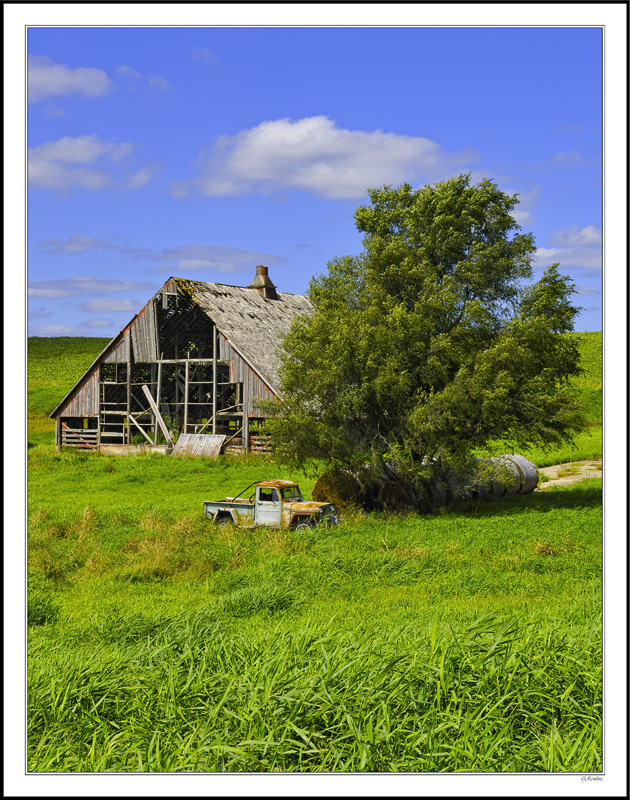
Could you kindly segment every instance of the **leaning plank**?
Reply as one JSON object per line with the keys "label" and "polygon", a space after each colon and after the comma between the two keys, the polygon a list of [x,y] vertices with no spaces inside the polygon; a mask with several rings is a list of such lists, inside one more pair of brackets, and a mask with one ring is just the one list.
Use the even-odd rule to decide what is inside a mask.
{"label": "leaning plank", "polygon": [[135,425],[148,441],[152,446],[154,443],[136,420],[130,413],[129,416],[129,420]]}
{"label": "leaning plank", "polygon": [[181,433],[173,451],[173,456],[187,456],[213,458],[217,458],[226,437],[222,435]]}
{"label": "leaning plank", "polygon": [[142,389],[146,396],[165,436],[168,446],[173,448],[173,442],[167,427],[147,386],[143,383]]}

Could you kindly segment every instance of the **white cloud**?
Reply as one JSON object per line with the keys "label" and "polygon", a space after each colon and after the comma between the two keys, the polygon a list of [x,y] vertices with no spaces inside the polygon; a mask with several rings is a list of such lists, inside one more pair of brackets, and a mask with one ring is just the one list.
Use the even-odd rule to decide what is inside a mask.
{"label": "white cloud", "polygon": [[123,77],[132,80],[138,80],[142,78],[142,75],[137,71],[130,67],[125,65],[120,65],[122,66],[117,67],[116,72]]}
{"label": "white cloud", "polygon": [[170,271],[174,273],[180,272],[183,276],[187,272],[208,269],[227,273],[253,270],[254,265],[263,263],[270,265],[286,263],[287,259],[273,254],[257,252],[223,246],[213,246],[190,244],[179,247],[162,249],[157,256],[158,260],[170,262],[159,267],[153,272],[161,272]]}
{"label": "white cloud", "polygon": [[563,132],[579,132],[585,127],[581,124],[575,123],[569,123],[567,124],[559,125],[555,126],[555,130]]}
{"label": "white cloud", "polygon": [[129,177],[127,181],[126,187],[128,190],[132,190],[144,187],[162,168],[156,164],[151,164],[142,168]]}
{"label": "white cloud", "polygon": [[164,77],[151,74],[146,78],[138,71],[126,65],[122,65],[116,68],[116,73],[129,82],[128,88],[137,88],[137,84],[140,82],[160,91],[172,91],[173,87]]}
{"label": "white cloud", "polygon": [[87,97],[99,97],[107,93],[111,86],[111,81],[104,70],[91,67],[70,68],[69,66],[56,63],[51,59],[44,56],[30,55],[28,61],[28,99],[32,102],[38,102],[47,97],[77,93]]}
{"label": "white cloud", "polygon": [[[48,336],[52,337],[57,336],[109,336],[116,328],[113,322],[107,319],[91,319],[74,326],[54,323],[33,328],[29,327],[28,336]],[[111,329],[109,333],[97,331],[108,328]]]}
{"label": "white cloud", "polygon": [[580,153],[576,151],[572,151],[568,153],[559,153],[553,156],[548,163],[554,166],[562,168],[575,166],[584,163],[584,159]]}
{"label": "white cloud", "polygon": [[64,109],[60,108],[51,102],[47,102],[43,108],[42,113],[43,111],[44,116],[51,118],[62,117],[66,116],[66,113]]}
{"label": "white cloud", "polygon": [[534,268],[543,268],[554,262],[558,262],[562,268],[575,268],[592,272],[601,272],[602,266],[602,232],[600,228],[594,225],[589,225],[580,229],[576,224],[567,228],[556,230],[548,237],[547,243],[555,246],[538,248],[535,255]]}
{"label": "white cloud", "polygon": [[586,286],[576,285],[576,295],[580,296],[601,295],[602,291],[601,288],[594,286]]}
{"label": "white cloud", "polygon": [[89,334],[90,330],[87,326],[68,326],[60,324],[51,324],[37,327],[33,329],[29,329],[29,335],[34,336],[79,336]]}
{"label": "white cloud", "polygon": [[565,269],[572,268],[577,268],[592,271],[599,271],[602,267],[602,254],[600,248],[573,246],[568,247],[546,248],[537,248],[532,265],[534,269],[544,269],[553,263],[559,263],[561,268]]}
{"label": "white cloud", "polygon": [[324,115],[297,120],[283,119],[264,122],[253,128],[242,131],[233,136],[221,136],[211,149],[202,153],[196,164],[202,173],[191,183],[180,182],[173,185],[172,194],[181,197],[193,188],[208,196],[227,196],[256,192],[269,193],[282,188],[303,190],[328,198],[353,198],[362,196],[367,188],[404,182],[422,182],[443,178],[478,159],[474,152],[445,153],[437,143],[426,138],[389,133],[381,130],[370,132],[345,130]]}
{"label": "white cloud", "polygon": [[[76,234],[63,241],[53,238],[41,241],[37,244],[47,254],[64,254],[84,252],[88,250],[111,250],[119,252],[138,260],[161,262],[161,266],[150,272],[161,273],[171,270],[175,274],[178,270],[182,273],[207,269],[222,272],[237,272],[251,270],[257,264],[277,265],[287,263],[287,259],[278,255],[219,245],[203,245],[192,243],[176,247],[152,250],[135,246],[116,238],[107,241],[97,238]],[[57,281],[53,287],[50,282],[40,282],[40,284],[32,284],[33,291],[62,291],[63,294],[54,296],[72,296],[67,294],[68,288],[65,283],[60,289]],[[74,296],[77,283],[80,279],[76,279],[70,288]],[[152,285],[144,284],[141,288]],[[43,288],[39,285],[46,283]]]}
{"label": "white cloud", "polygon": [[120,280],[106,280],[90,276],[75,276],[77,277],[48,281],[39,281],[31,283],[28,290],[28,296],[36,298],[61,298],[79,296],[86,294],[98,295],[110,292],[124,292],[143,291],[153,289],[154,285],[148,282],[139,282]]}
{"label": "white cloud", "polygon": [[517,194],[519,202],[512,214],[517,223],[523,227],[529,226],[535,222],[536,218],[533,213],[538,203],[538,198],[541,190],[541,186],[536,186],[526,192],[519,192],[518,190],[506,188],[502,190],[511,195]]}
{"label": "white cloud", "polygon": [[130,311],[136,313],[142,307],[143,303],[131,299],[121,298],[103,298],[99,299],[94,299],[80,304],[80,308],[84,311],[91,313],[106,312],[115,312]]}
{"label": "white cloud", "polygon": [[117,160],[130,154],[132,149],[130,143],[123,143],[117,144],[99,139],[96,134],[73,137],[67,136],[55,141],[45,143],[29,148],[29,155],[33,160],[54,161],[61,161],[67,163],[92,163],[102,156]]}
{"label": "white cloud", "polygon": [[160,76],[150,75],[148,79],[149,86],[159,89],[161,91],[172,91],[173,88],[164,77]]}
{"label": "white cloud", "polygon": [[46,239],[39,243],[39,246],[49,248],[48,253],[59,253],[82,252],[88,249],[107,249],[110,247],[101,240],[88,236],[73,235],[63,243],[56,239]]}
{"label": "white cloud", "polygon": [[101,189],[108,185],[112,178],[112,172],[91,166],[76,166],[80,165],[92,165],[103,159],[116,162],[131,154],[132,146],[128,143],[117,143],[101,140],[96,134],[74,137],[66,137],[29,148],[28,159],[28,178],[31,185],[38,188],[66,191],[73,187],[80,187],[92,190]]}
{"label": "white cloud", "polygon": [[548,239],[548,243],[554,245],[601,245],[602,241],[602,229],[591,224],[581,229],[576,225],[567,228],[558,230],[553,232]]}
{"label": "white cloud", "polygon": [[[63,298],[75,295],[77,293],[65,288],[56,288],[53,286],[44,286],[32,285],[28,290],[28,296],[32,298],[39,298],[56,299]],[[42,283],[53,283],[51,282],[39,282]]]}
{"label": "white cloud", "polygon": [[48,310],[43,306],[35,309],[29,309],[28,313],[29,319],[35,319],[46,318],[52,316],[52,311]]}
{"label": "white cloud", "polygon": [[207,63],[213,65],[217,65],[218,61],[212,52],[206,47],[197,47],[193,49],[192,56],[193,60],[203,63]]}

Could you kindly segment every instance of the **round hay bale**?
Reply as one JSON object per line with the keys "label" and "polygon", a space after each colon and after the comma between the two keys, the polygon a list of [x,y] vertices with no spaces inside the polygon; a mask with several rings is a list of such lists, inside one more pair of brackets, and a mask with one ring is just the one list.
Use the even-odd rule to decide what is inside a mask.
{"label": "round hay bale", "polygon": [[356,477],[350,471],[337,468],[325,471],[317,479],[312,491],[312,499],[317,502],[330,502],[336,507],[342,507],[350,505],[362,505],[363,496],[362,486]]}

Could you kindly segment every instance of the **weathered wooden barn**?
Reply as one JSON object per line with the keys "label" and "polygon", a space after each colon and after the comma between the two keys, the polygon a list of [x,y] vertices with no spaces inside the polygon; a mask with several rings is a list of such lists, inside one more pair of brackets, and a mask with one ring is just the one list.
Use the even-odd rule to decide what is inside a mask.
{"label": "weathered wooden barn", "polygon": [[306,296],[277,292],[265,266],[257,266],[255,278],[247,288],[171,277],[109,344],[50,415],[56,422],[55,444],[94,449],[104,449],[137,444],[139,439],[149,447],[168,443],[173,432],[224,434],[229,449],[256,450],[263,445],[257,434],[265,414],[258,402],[276,397],[279,383],[277,350],[297,315],[311,315],[312,307]]}

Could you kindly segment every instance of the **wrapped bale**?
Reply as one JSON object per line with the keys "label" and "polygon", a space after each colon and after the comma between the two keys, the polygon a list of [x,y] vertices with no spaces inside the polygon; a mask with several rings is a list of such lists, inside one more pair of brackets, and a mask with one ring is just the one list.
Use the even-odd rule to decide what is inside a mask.
{"label": "wrapped bale", "polygon": [[379,491],[379,500],[385,511],[404,511],[412,509],[416,506],[416,502],[408,493],[401,484],[396,481],[390,479],[383,482]]}
{"label": "wrapped bale", "polygon": [[338,468],[334,468],[326,471],[318,477],[312,491],[312,499],[317,502],[329,502],[338,508],[350,505],[355,505],[359,506],[363,504],[363,488],[355,475],[349,471]]}
{"label": "wrapped bale", "polygon": [[504,457],[509,460],[514,464],[520,475],[520,493],[525,494],[529,493],[536,489],[538,484],[538,474],[536,466],[526,458],[519,454],[509,454]]}
{"label": "wrapped bale", "polygon": [[488,459],[496,468],[496,478],[492,484],[493,493],[495,497],[501,497],[505,495],[513,495],[519,492],[521,487],[521,476],[514,462],[506,456],[501,456]]}
{"label": "wrapped bale", "polygon": [[536,466],[526,458],[518,454],[509,454],[498,457],[486,459],[486,463],[490,465],[494,471],[494,475],[488,484],[489,491],[497,498],[507,495],[526,494],[532,491],[537,487],[538,477]]}

